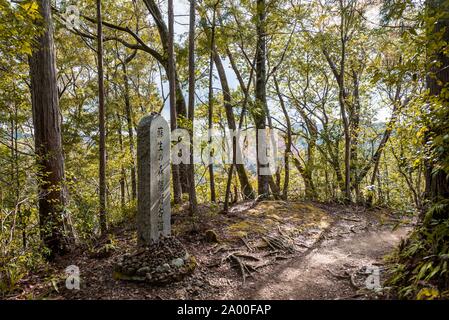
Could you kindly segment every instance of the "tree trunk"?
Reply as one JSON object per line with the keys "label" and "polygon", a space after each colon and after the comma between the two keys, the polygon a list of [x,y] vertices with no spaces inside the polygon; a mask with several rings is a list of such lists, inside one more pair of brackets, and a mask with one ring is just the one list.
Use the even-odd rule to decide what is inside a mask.
{"label": "tree trunk", "polygon": [[37,47],[29,58],[31,85],[32,109],[35,143],[35,151],[37,159],[38,169],[39,197],[39,214],[40,234],[44,244],[50,251],[48,258],[52,259],[55,255],[64,253],[67,248],[64,229],[65,202],[64,191],[64,163],[61,138],[61,116],[59,108],[59,104],[56,69],[56,62],[50,0],[37,0],[42,18],[43,33],[36,39]]}
{"label": "tree trunk", "polygon": [[[170,126],[172,131],[176,129],[177,127],[176,92],[176,84],[174,53],[174,25],[173,4],[173,0],[168,0],[168,23],[169,25],[167,50],[168,54],[168,66],[169,90],[170,112]],[[180,181],[180,173],[178,165],[172,165],[172,178],[174,199],[174,203],[178,204],[182,201],[181,197],[182,189]]]}
{"label": "tree trunk", "polygon": [[286,122],[287,130],[286,143],[284,159],[284,183],[282,192],[282,196],[284,200],[288,200],[288,188],[290,176],[289,162],[289,158],[291,153],[292,139],[291,128],[291,124],[290,117],[288,113],[282,96],[280,90],[276,76],[273,77],[276,90],[284,117]]}
{"label": "tree trunk", "polygon": [[99,199],[100,209],[99,214],[100,230],[102,235],[106,234],[107,230],[106,215],[106,157],[105,134],[105,109],[104,102],[103,57],[103,44],[102,23],[101,4],[101,0],[97,0],[97,50],[98,78],[99,112]]}
{"label": "tree trunk", "polygon": [[[222,89],[223,93],[224,106],[226,114],[229,129],[236,130],[236,125],[233,110],[231,94],[225,71],[221,59],[216,50],[216,48],[214,48],[215,53],[214,56],[215,63],[221,84]],[[243,164],[235,164],[236,142],[233,138],[233,165],[235,165],[241,188],[241,191],[245,199],[254,199],[254,191],[249,181],[249,179]]]}
{"label": "tree trunk", "polygon": [[318,137],[318,130],[316,124],[313,120],[309,119],[307,123],[307,127],[309,132],[310,138],[308,142],[307,153],[307,160],[305,166],[305,172],[307,179],[306,198],[310,200],[316,199],[318,196],[318,194],[313,181],[313,176],[315,164],[315,157],[316,145]]}
{"label": "tree trunk", "polygon": [[350,124],[347,112],[347,94],[345,82],[346,64],[346,46],[349,39],[348,36],[348,30],[346,29],[349,24],[345,17],[346,16],[345,11],[349,8],[344,7],[344,3],[340,0],[340,25],[339,25],[341,49],[340,56],[339,69],[336,65],[325,48],[322,50],[336,80],[339,89],[338,96],[341,116],[343,124],[345,145],[344,161],[345,173],[344,189],[345,201],[352,202],[351,189],[351,145],[352,141],[350,129]]}
{"label": "tree trunk", "polygon": [[132,113],[132,108],[130,100],[130,93],[128,79],[127,69],[126,65],[127,61],[124,61],[122,65],[124,88],[125,111],[127,123],[127,127],[129,142],[129,147],[132,161],[131,166],[131,181],[132,199],[135,200],[137,196],[137,181],[136,176],[135,157],[134,134],[134,127]]}
{"label": "tree trunk", "polygon": [[303,167],[300,162],[296,157],[293,157],[293,161],[297,169],[300,173],[304,181],[305,189],[305,198],[309,200],[312,200],[317,198],[317,192],[311,176],[310,177],[310,172]]}
{"label": "tree trunk", "polygon": [[195,92],[195,21],[195,0],[190,0],[190,14],[189,37],[189,94],[188,117],[189,121],[190,151],[190,163],[188,167],[188,175],[190,214],[193,216],[197,211],[197,201],[195,185],[193,147],[193,135]]}
{"label": "tree trunk", "polygon": [[360,190],[360,184],[363,179],[362,177],[359,181],[357,173],[359,165],[358,154],[358,145],[360,125],[360,112],[361,104],[360,106],[359,87],[359,76],[355,70],[352,70],[353,86],[353,100],[348,109],[349,117],[351,141],[351,146],[350,150],[351,154],[350,159],[351,184],[354,188],[356,197],[356,203],[362,202],[362,196]]}
{"label": "tree trunk", "polygon": [[[399,100],[400,86],[396,91],[395,99],[391,118],[387,124],[381,140],[378,147],[376,151],[370,160],[365,166],[357,177],[357,184],[359,184],[365,177],[372,165],[374,165],[372,175],[370,181],[370,185],[374,186],[378,175],[379,167],[381,156],[386,145],[388,141],[394,126],[397,120],[398,116],[397,112],[400,110],[399,106],[400,102]],[[367,199],[367,203],[371,205],[373,204],[373,193],[370,193]],[[380,188],[379,191],[380,194]]]}
{"label": "tree trunk", "polygon": [[[251,85],[253,78],[254,69],[252,67],[249,75],[248,82],[246,86],[245,85],[237,67],[233,59],[231,52],[227,48],[227,54],[231,63],[231,65],[236,75],[239,80],[240,86],[244,94],[244,99],[240,116],[239,121],[238,129],[241,130],[243,126],[243,122],[246,114],[248,104],[249,96],[249,89]],[[228,175],[228,179],[226,189],[225,201],[224,206],[224,212],[227,213],[228,211],[228,205],[231,186],[233,171],[234,164],[236,161],[236,139],[234,136],[233,141],[233,162],[229,171]],[[255,197],[251,184],[248,184],[251,189],[251,200]]]}
{"label": "tree trunk", "polygon": [[[256,61],[255,64],[256,73],[255,94],[255,104],[253,114],[256,129],[261,130],[259,129],[266,130],[266,103],[267,105],[266,96],[266,37],[265,27],[266,19],[266,7],[265,0],[257,0],[256,28],[257,36]],[[258,191],[258,195],[261,199],[269,197],[269,176],[261,173],[261,169],[267,167],[267,165],[260,162],[262,156],[260,148],[261,148],[261,144],[259,134],[256,134],[257,162]]]}
{"label": "tree trunk", "polygon": [[[276,177],[276,181],[271,174],[268,176],[268,180],[271,192],[274,198],[277,200],[281,197],[280,190],[280,177],[278,168],[276,168],[276,172],[275,173]],[[270,136],[270,143],[273,145],[270,147],[274,148],[276,142],[274,138],[273,129],[272,119],[271,118],[270,111],[267,104],[265,104],[266,108],[265,111],[266,113],[269,130]]]}
{"label": "tree trunk", "polygon": [[[123,162],[121,160],[120,169],[120,177],[119,181],[120,187],[120,200],[121,208],[122,212],[124,210],[126,201],[125,196],[125,184],[126,178],[125,169],[123,165]],[[117,112],[117,116],[118,126],[117,131],[119,142],[120,149],[120,153],[123,154],[124,150],[123,145],[123,141],[121,123],[120,115]]]}
{"label": "tree trunk", "polygon": [[[442,43],[449,43],[449,17],[447,12],[448,6],[446,0],[427,0],[426,4],[429,16],[435,16],[438,14],[442,14],[436,23],[428,26],[428,58],[430,71],[427,78],[427,87],[431,96],[439,96],[439,100],[444,107],[441,111],[436,110],[430,105],[429,131],[425,138],[426,142],[431,141],[433,136],[439,136],[447,132],[447,121],[432,117],[448,117],[449,98],[441,94],[443,89],[447,90],[447,86],[449,82],[449,57]],[[449,199],[449,184],[447,172],[443,169],[438,169],[438,163],[443,163],[446,159],[442,158],[436,159],[432,158],[426,162],[425,173],[425,197],[433,203],[443,199]]]}
{"label": "tree trunk", "polygon": [[[157,57],[158,61],[164,66],[169,82],[173,80],[173,90],[175,93],[175,97],[173,100],[177,117],[187,118],[186,105],[181,85],[177,76],[176,66],[174,56],[173,39],[173,3],[167,5],[172,8],[168,10],[169,26],[168,28],[156,1],[152,0],[143,0],[148,10],[152,16],[157,27],[161,41],[163,52],[163,54]],[[181,163],[180,165],[172,165],[172,174],[178,176],[174,181],[178,181],[176,188],[180,188],[179,192],[188,193],[188,170],[186,164]],[[179,198],[179,204],[181,201],[181,196],[175,195],[175,200]],[[174,130],[175,126],[170,129]]]}
{"label": "tree trunk", "polygon": [[[209,144],[212,145],[212,140],[211,131],[213,127],[213,66],[214,62],[215,32],[215,21],[216,11],[214,6],[213,17],[211,29],[210,44],[209,72],[209,89],[208,98],[209,102],[208,107],[208,118],[209,140]],[[208,167],[210,183],[210,196],[211,202],[216,202],[216,196],[214,174],[213,163],[209,163]],[[214,156],[213,151],[211,151],[210,154],[211,158]]]}

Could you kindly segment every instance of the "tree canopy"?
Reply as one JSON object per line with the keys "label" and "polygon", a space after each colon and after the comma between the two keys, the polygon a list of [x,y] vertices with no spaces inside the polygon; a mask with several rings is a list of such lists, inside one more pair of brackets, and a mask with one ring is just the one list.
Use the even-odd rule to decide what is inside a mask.
{"label": "tree canopy", "polygon": [[[258,161],[239,164],[219,159],[213,164],[201,163],[172,165],[172,200],[175,210],[190,209],[187,218],[193,229],[199,229],[207,210],[224,216],[235,203],[256,200],[308,201],[391,209],[393,213],[415,217],[417,221],[413,234],[401,246],[391,260],[392,272],[390,283],[402,298],[448,298],[449,278],[447,267],[449,226],[449,132],[448,128],[449,72],[449,3],[443,0],[410,1],[340,0],[239,0],[175,0],[171,8],[166,1],[148,0],[138,1],[80,0],[73,4],[67,1],[32,0],[0,1],[0,296],[11,290],[22,275],[50,259],[63,246],[93,245],[101,237],[107,237],[115,226],[135,218],[137,195],[137,125],[142,117],[153,112],[162,114],[173,128],[187,129],[193,138],[185,142],[189,150],[214,156],[219,152],[208,148],[214,138],[206,133],[213,128],[218,136],[228,138],[229,130],[269,129],[278,133],[279,150],[274,171],[267,175],[260,173],[271,165]],[[237,141],[232,139],[222,145],[235,161]],[[261,153],[259,137],[253,144],[243,140],[241,148]],[[209,137],[194,149],[193,140],[201,136]]]}

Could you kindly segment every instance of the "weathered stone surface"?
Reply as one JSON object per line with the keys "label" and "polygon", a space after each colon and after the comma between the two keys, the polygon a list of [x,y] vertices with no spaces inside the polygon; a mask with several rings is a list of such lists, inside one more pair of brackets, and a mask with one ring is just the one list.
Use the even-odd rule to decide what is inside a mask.
{"label": "weathered stone surface", "polygon": [[171,263],[174,267],[182,267],[180,266],[184,265],[184,260],[181,258],[175,258],[177,259],[173,259]]}
{"label": "weathered stone surface", "polygon": [[130,255],[123,256],[115,263],[113,277],[115,279],[144,282],[152,284],[165,284],[180,280],[187,275],[193,272],[196,267],[196,259],[188,253],[180,242],[175,237],[164,237],[158,242],[144,248],[141,248],[136,252]]}
{"label": "weathered stone surface", "polygon": [[180,280],[194,270],[196,266],[195,258],[189,255],[182,244],[175,238],[170,236],[171,230],[170,185],[170,133],[168,123],[159,114],[151,114],[140,121],[137,132],[138,184],[137,238],[138,242],[137,252],[123,256],[115,263],[113,275],[115,279],[134,281],[142,281],[153,284],[163,284]]}
{"label": "weathered stone surface", "polygon": [[137,220],[138,242],[138,246],[147,246],[157,242],[161,236],[169,236],[171,232],[170,184],[170,131],[167,121],[161,116],[157,114],[152,114],[143,118],[138,125],[137,134],[137,152],[138,174],[138,205]]}
{"label": "weathered stone surface", "polygon": [[149,267],[143,267],[139,268],[136,272],[136,274],[140,276],[144,276],[151,271],[151,268]]}

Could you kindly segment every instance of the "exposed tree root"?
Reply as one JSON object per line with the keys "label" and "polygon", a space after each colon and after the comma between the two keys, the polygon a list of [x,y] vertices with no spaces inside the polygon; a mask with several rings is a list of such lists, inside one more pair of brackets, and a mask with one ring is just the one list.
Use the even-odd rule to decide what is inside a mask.
{"label": "exposed tree root", "polygon": [[233,263],[239,267],[242,277],[243,281],[243,285],[245,282],[247,277],[251,277],[255,279],[254,275],[253,274],[256,270],[257,269],[253,266],[244,262],[243,259],[239,258],[235,253],[232,253],[226,257],[225,260],[230,260],[232,266]]}
{"label": "exposed tree root", "polygon": [[350,273],[346,271],[345,273],[348,275],[351,287],[352,287],[356,290],[358,290],[361,288],[355,283],[354,274],[355,273]]}
{"label": "exposed tree root", "polygon": [[347,271],[345,271],[345,273],[343,275],[337,274],[333,272],[329,269],[326,270],[334,277],[338,279],[350,280],[349,281],[349,282],[352,288],[356,290],[358,290],[361,288],[356,284],[355,280],[355,276],[354,278],[355,273],[350,273]]}
{"label": "exposed tree root", "polygon": [[268,245],[273,251],[279,250],[284,251],[291,253],[293,253],[296,251],[294,247],[294,243],[291,238],[288,237],[284,235],[280,235],[276,236],[267,235],[262,237],[262,238]]}
{"label": "exposed tree root", "polygon": [[250,252],[254,250],[245,239],[246,238],[242,237],[240,238],[245,245],[248,249]]}

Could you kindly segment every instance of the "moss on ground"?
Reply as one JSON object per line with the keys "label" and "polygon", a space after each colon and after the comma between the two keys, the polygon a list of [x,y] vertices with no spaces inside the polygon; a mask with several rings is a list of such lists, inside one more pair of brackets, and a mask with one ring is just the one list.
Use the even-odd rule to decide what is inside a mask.
{"label": "moss on ground", "polygon": [[235,221],[224,228],[225,238],[230,240],[242,237],[268,233],[281,227],[284,231],[296,234],[311,228],[324,229],[328,227],[332,219],[327,212],[310,203],[296,202],[272,201],[262,201],[253,208],[241,213],[239,221]]}

